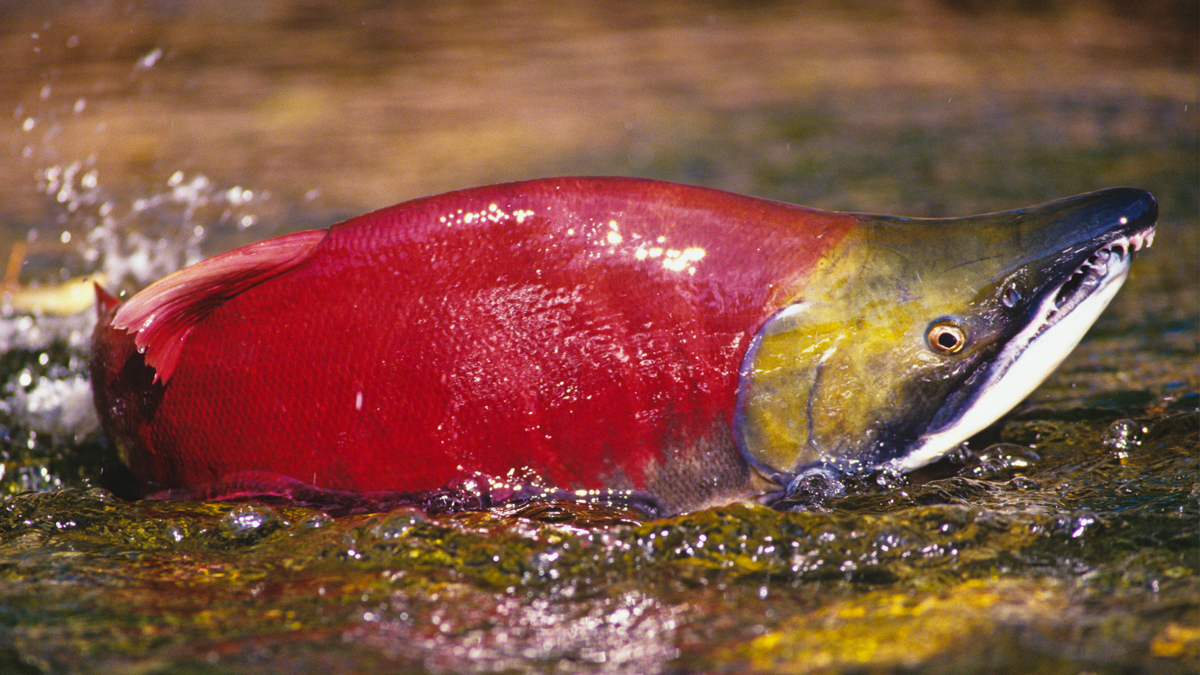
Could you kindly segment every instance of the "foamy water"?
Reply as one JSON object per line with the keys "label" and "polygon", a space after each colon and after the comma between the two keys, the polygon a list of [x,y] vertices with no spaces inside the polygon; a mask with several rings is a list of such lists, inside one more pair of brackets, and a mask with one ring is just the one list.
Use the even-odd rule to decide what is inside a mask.
{"label": "foamy water", "polygon": [[[175,170],[162,177],[161,183],[144,194],[132,196],[107,188],[96,154],[85,158],[49,163],[35,171],[36,192],[43,197],[48,220],[26,230],[24,241],[14,245],[0,303],[0,353],[20,351],[31,363],[13,372],[4,383],[0,411],[8,416],[10,424],[33,434],[75,443],[99,431],[87,371],[87,352],[95,322],[93,282],[125,295],[205,257],[203,247],[214,227],[245,229],[259,223],[255,207],[267,198],[267,192],[237,185],[219,185],[203,174]],[[13,117],[28,140],[21,153],[26,160],[59,155],[54,150],[59,116],[86,114],[88,101],[81,97],[68,105],[56,104],[53,88],[47,85],[40,92],[41,113],[27,105],[18,106]],[[48,367],[49,349],[64,345],[70,354],[68,363]],[[135,66],[140,69],[152,68],[157,59],[142,58]]]}

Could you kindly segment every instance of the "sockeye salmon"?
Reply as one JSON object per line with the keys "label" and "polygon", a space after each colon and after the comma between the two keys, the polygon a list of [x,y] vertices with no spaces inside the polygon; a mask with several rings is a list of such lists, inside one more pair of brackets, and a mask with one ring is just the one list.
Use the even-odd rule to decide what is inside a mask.
{"label": "sockeye salmon", "polygon": [[1114,188],[1011,212],[952,219],[914,219],[821,211],[702,188],[627,178],[557,178],[477,188],[411,201],[315,231],[286,235],[213,257],[154,283],[123,304],[100,289],[91,363],[95,402],[105,429],[146,494],[224,499],[251,496],[310,502],[389,504],[389,496],[439,495],[465,484],[490,486],[493,500],[532,494],[630,500],[659,515],[756,496],[783,495],[809,473],[878,466],[907,471],[939,458],[1018,404],[1062,361],[1113,297],[1128,273],[1132,253],[1152,241],[1158,206],[1148,192]]}

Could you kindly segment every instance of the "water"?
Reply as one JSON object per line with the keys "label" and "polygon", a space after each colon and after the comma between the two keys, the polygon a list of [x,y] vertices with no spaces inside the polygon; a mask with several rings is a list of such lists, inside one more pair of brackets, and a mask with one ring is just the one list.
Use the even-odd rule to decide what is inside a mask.
{"label": "water", "polygon": [[[16,74],[0,83],[11,117],[1,124],[0,250],[15,250],[0,322],[0,672],[898,672],[1192,672],[1200,654],[1200,448],[1198,146],[1195,9],[1164,3],[1117,15],[1102,4],[1055,2],[1002,11],[967,3],[914,3],[898,8],[640,2],[601,11],[576,3],[356,5],[212,2],[48,4],[6,8],[0,43]],[[1154,247],[1138,256],[1126,286],[1077,351],[1027,402],[945,461],[908,477],[875,476],[813,510],[788,513],[740,505],[651,522],[620,508],[550,503],[446,517],[407,511],[335,518],[296,508],[124,501],[110,494],[120,472],[90,410],[86,373],[88,274],[126,292],[208,254],[425,194],[478,184],[562,173],[617,173],[697,183],[824,208],[934,216],[1001,210],[1112,185],[1138,185],[1158,195],[1163,213]]]}

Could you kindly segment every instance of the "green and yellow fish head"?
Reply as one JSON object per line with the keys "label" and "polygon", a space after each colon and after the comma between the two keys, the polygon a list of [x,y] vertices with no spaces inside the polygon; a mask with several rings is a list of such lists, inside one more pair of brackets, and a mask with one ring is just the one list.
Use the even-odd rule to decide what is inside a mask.
{"label": "green and yellow fish head", "polygon": [[807,279],[793,299],[758,331],[742,365],[734,424],[740,451],[760,473],[784,486],[813,467],[887,466],[906,471],[937,459],[1008,412],[1059,365],[1114,296],[1127,275],[1132,252],[1151,242],[1158,209],[1152,196],[1138,189],[1118,188],[1069,198],[1022,210],[957,219],[907,219],[866,215]]}

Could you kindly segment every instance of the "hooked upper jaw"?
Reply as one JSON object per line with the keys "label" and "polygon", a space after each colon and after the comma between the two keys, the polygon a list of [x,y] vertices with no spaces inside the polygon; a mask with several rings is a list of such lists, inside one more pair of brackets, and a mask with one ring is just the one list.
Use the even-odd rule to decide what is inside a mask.
{"label": "hooked upper jaw", "polygon": [[1132,203],[1127,211],[1139,211],[1138,216],[1113,215],[1113,231],[1093,240],[1090,248],[1084,250],[1083,262],[1042,292],[1026,325],[1005,344],[991,364],[985,379],[963,411],[949,424],[924,434],[909,452],[889,462],[895,468],[907,471],[932,462],[997,420],[1027,397],[1063,362],[1115,296],[1128,274],[1133,252],[1152,245],[1158,208],[1150,194],[1130,189],[1127,197]]}

